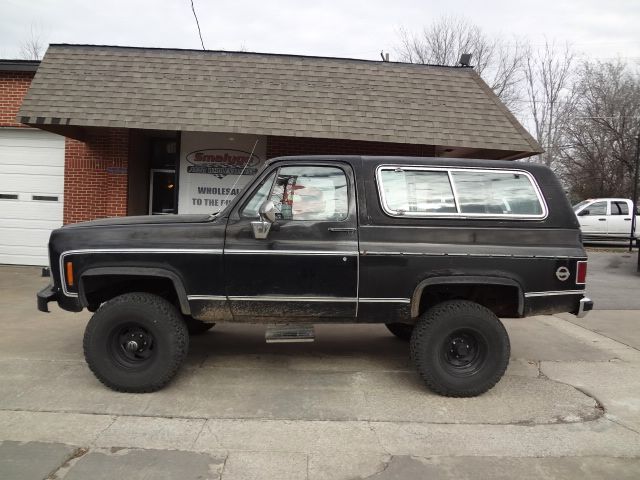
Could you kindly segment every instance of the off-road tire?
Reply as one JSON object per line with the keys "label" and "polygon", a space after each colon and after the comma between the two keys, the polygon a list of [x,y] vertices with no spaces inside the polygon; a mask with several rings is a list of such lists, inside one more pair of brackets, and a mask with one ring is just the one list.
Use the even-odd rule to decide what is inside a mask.
{"label": "off-road tire", "polygon": [[386,323],[385,325],[390,332],[398,338],[406,341],[410,340],[414,327],[414,325],[402,323]]}
{"label": "off-road tire", "polygon": [[188,330],[189,335],[200,335],[205,333],[211,329],[216,323],[209,323],[203,322],[192,317],[188,315],[184,315],[183,318]]}
{"label": "off-road tire", "polygon": [[[187,328],[182,316],[170,302],[158,296],[147,293],[127,293],[114,298],[103,304],[90,320],[86,326],[83,342],[84,355],[89,368],[102,383],[111,389],[122,392],[141,393],[157,391],[166,385],[175,375],[187,355],[189,340]],[[123,336],[135,336],[137,341],[138,333],[149,341],[149,348],[145,351],[146,357],[136,358],[137,350],[133,352],[123,347]]]}
{"label": "off-road tire", "polygon": [[[419,319],[414,329],[410,342],[411,356],[421,377],[432,391],[441,395],[453,397],[470,397],[479,395],[489,390],[501,379],[508,365],[510,354],[510,344],[508,335],[503,325],[492,311],[474,302],[463,300],[453,300],[438,304],[426,311]],[[460,363],[456,356],[459,352],[455,342],[461,338],[467,339],[457,344],[464,344],[463,350],[475,340],[480,357],[470,356],[472,362],[467,366],[453,363],[463,364],[467,357]]]}

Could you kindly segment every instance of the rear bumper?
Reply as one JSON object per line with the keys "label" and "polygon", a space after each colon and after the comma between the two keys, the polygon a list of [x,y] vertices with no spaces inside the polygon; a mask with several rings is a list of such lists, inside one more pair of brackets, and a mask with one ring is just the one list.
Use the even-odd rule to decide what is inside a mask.
{"label": "rear bumper", "polygon": [[582,318],[593,309],[594,303],[591,299],[585,296],[583,290],[578,291],[568,291],[538,292],[525,294],[525,308],[523,316],[544,315],[550,315],[558,313],[570,313]]}
{"label": "rear bumper", "polygon": [[592,310],[594,305],[593,301],[587,297],[583,297],[580,301],[578,310],[576,314],[577,318],[582,318],[586,316],[588,312]]}
{"label": "rear bumper", "polygon": [[39,311],[45,312],[49,312],[48,307],[49,302],[58,300],[58,294],[57,289],[51,284],[46,287],[37,293],[37,306]]}

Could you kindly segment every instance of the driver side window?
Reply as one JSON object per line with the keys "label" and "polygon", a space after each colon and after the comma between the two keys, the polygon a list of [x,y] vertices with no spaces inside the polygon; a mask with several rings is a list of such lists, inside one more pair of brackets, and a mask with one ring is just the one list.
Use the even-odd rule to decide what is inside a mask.
{"label": "driver side window", "polygon": [[271,190],[276,172],[274,172],[266,178],[257,190],[245,205],[240,213],[241,216],[247,218],[259,218],[259,211],[260,207],[266,200]]}
{"label": "driver side window", "polygon": [[340,168],[327,166],[290,166],[282,167],[268,177],[256,191],[241,211],[241,217],[259,218],[259,208],[267,199],[273,201],[276,212],[276,218],[280,220],[299,221],[311,220],[320,221],[341,221],[346,219],[348,215],[348,201],[347,180],[344,173]]}
{"label": "driver side window", "polygon": [[592,216],[602,216],[606,215],[607,209],[607,202],[597,202],[590,205],[584,209],[583,215]]}

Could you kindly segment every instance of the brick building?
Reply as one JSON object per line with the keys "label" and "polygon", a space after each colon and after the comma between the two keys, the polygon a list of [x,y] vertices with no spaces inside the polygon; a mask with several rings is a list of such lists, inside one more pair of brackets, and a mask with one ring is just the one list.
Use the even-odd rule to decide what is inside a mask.
{"label": "brick building", "polygon": [[298,56],[229,52],[75,45],[51,45],[15,118],[21,123],[66,137],[64,164],[64,224],[117,215],[213,212],[220,209],[246,182],[265,159],[283,155],[306,154],[353,154],[470,157],[492,159],[517,159],[541,153],[541,148],[471,68],[415,65],[399,63]]}

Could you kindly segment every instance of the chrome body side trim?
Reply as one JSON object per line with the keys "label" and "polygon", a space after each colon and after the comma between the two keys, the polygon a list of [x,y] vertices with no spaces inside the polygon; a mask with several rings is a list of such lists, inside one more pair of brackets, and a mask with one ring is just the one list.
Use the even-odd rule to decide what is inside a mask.
{"label": "chrome body side trim", "polygon": [[350,303],[354,302],[373,303],[410,303],[410,299],[406,298],[369,298],[343,297],[326,297],[304,296],[271,296],[267,295],[247,296],[230,296],[230,297],[219,295],[189,295],[187,300],[201,300],[224,301],[228,300],[235,301],[267,301],[282,302],[286,301],[309,302],[345,302]]}
{"label": "chrome body side trim", "polygon": [[223,254],[240,255],[245,255],[249,254],[254,255],[306,255],[313,256],[311,255],[330,256],[353,256],[358,255],[358,250],[342,251],[330,251],[320,250],[316,251],[312,250],[262,250],[246,249],[248,250],[240,249],[226,249]]}
{"label": "chrome body side trim", "polygon": [[269,302],[325,302],[348,303],[354,303],[359,300],[355,297],[330,297],[300,296],[279,296],[260,295],[256,296],[230,296],[228,297],[230,301],[246,301]]}
{"label": "chrome body side trim", "polygon": [[223,295],[188,295],[187,298],[189,300],[201,300],[220,301],[227,301],[227,297]]}
{"label": "chrome body side trim", "polygon": [[429,257],[452,256],[464,257],[485,258],[492,258],[535,259],[569,260],[573,260],[573,259],[585,261],[587,257],[579,256],[559,256],[537,255],[500,254],[487,254],[465,253],[452,253],[412,252],[390,251],[360,251],[360,255],[373,256],[422,256]]}
{"label": "chrome body side trim", "polygon": [[408,304],[412,301],[408,298],[359,298],[359,302],[366,303],[401,303]]}
{"label": "chrome body side trim", "polygon": [[525,292],[525,298],[536,297],[554,296],[567,295],[583,295],[586,293],[585,290],[564,290],[560,291],[553,291],[531,292]]}

